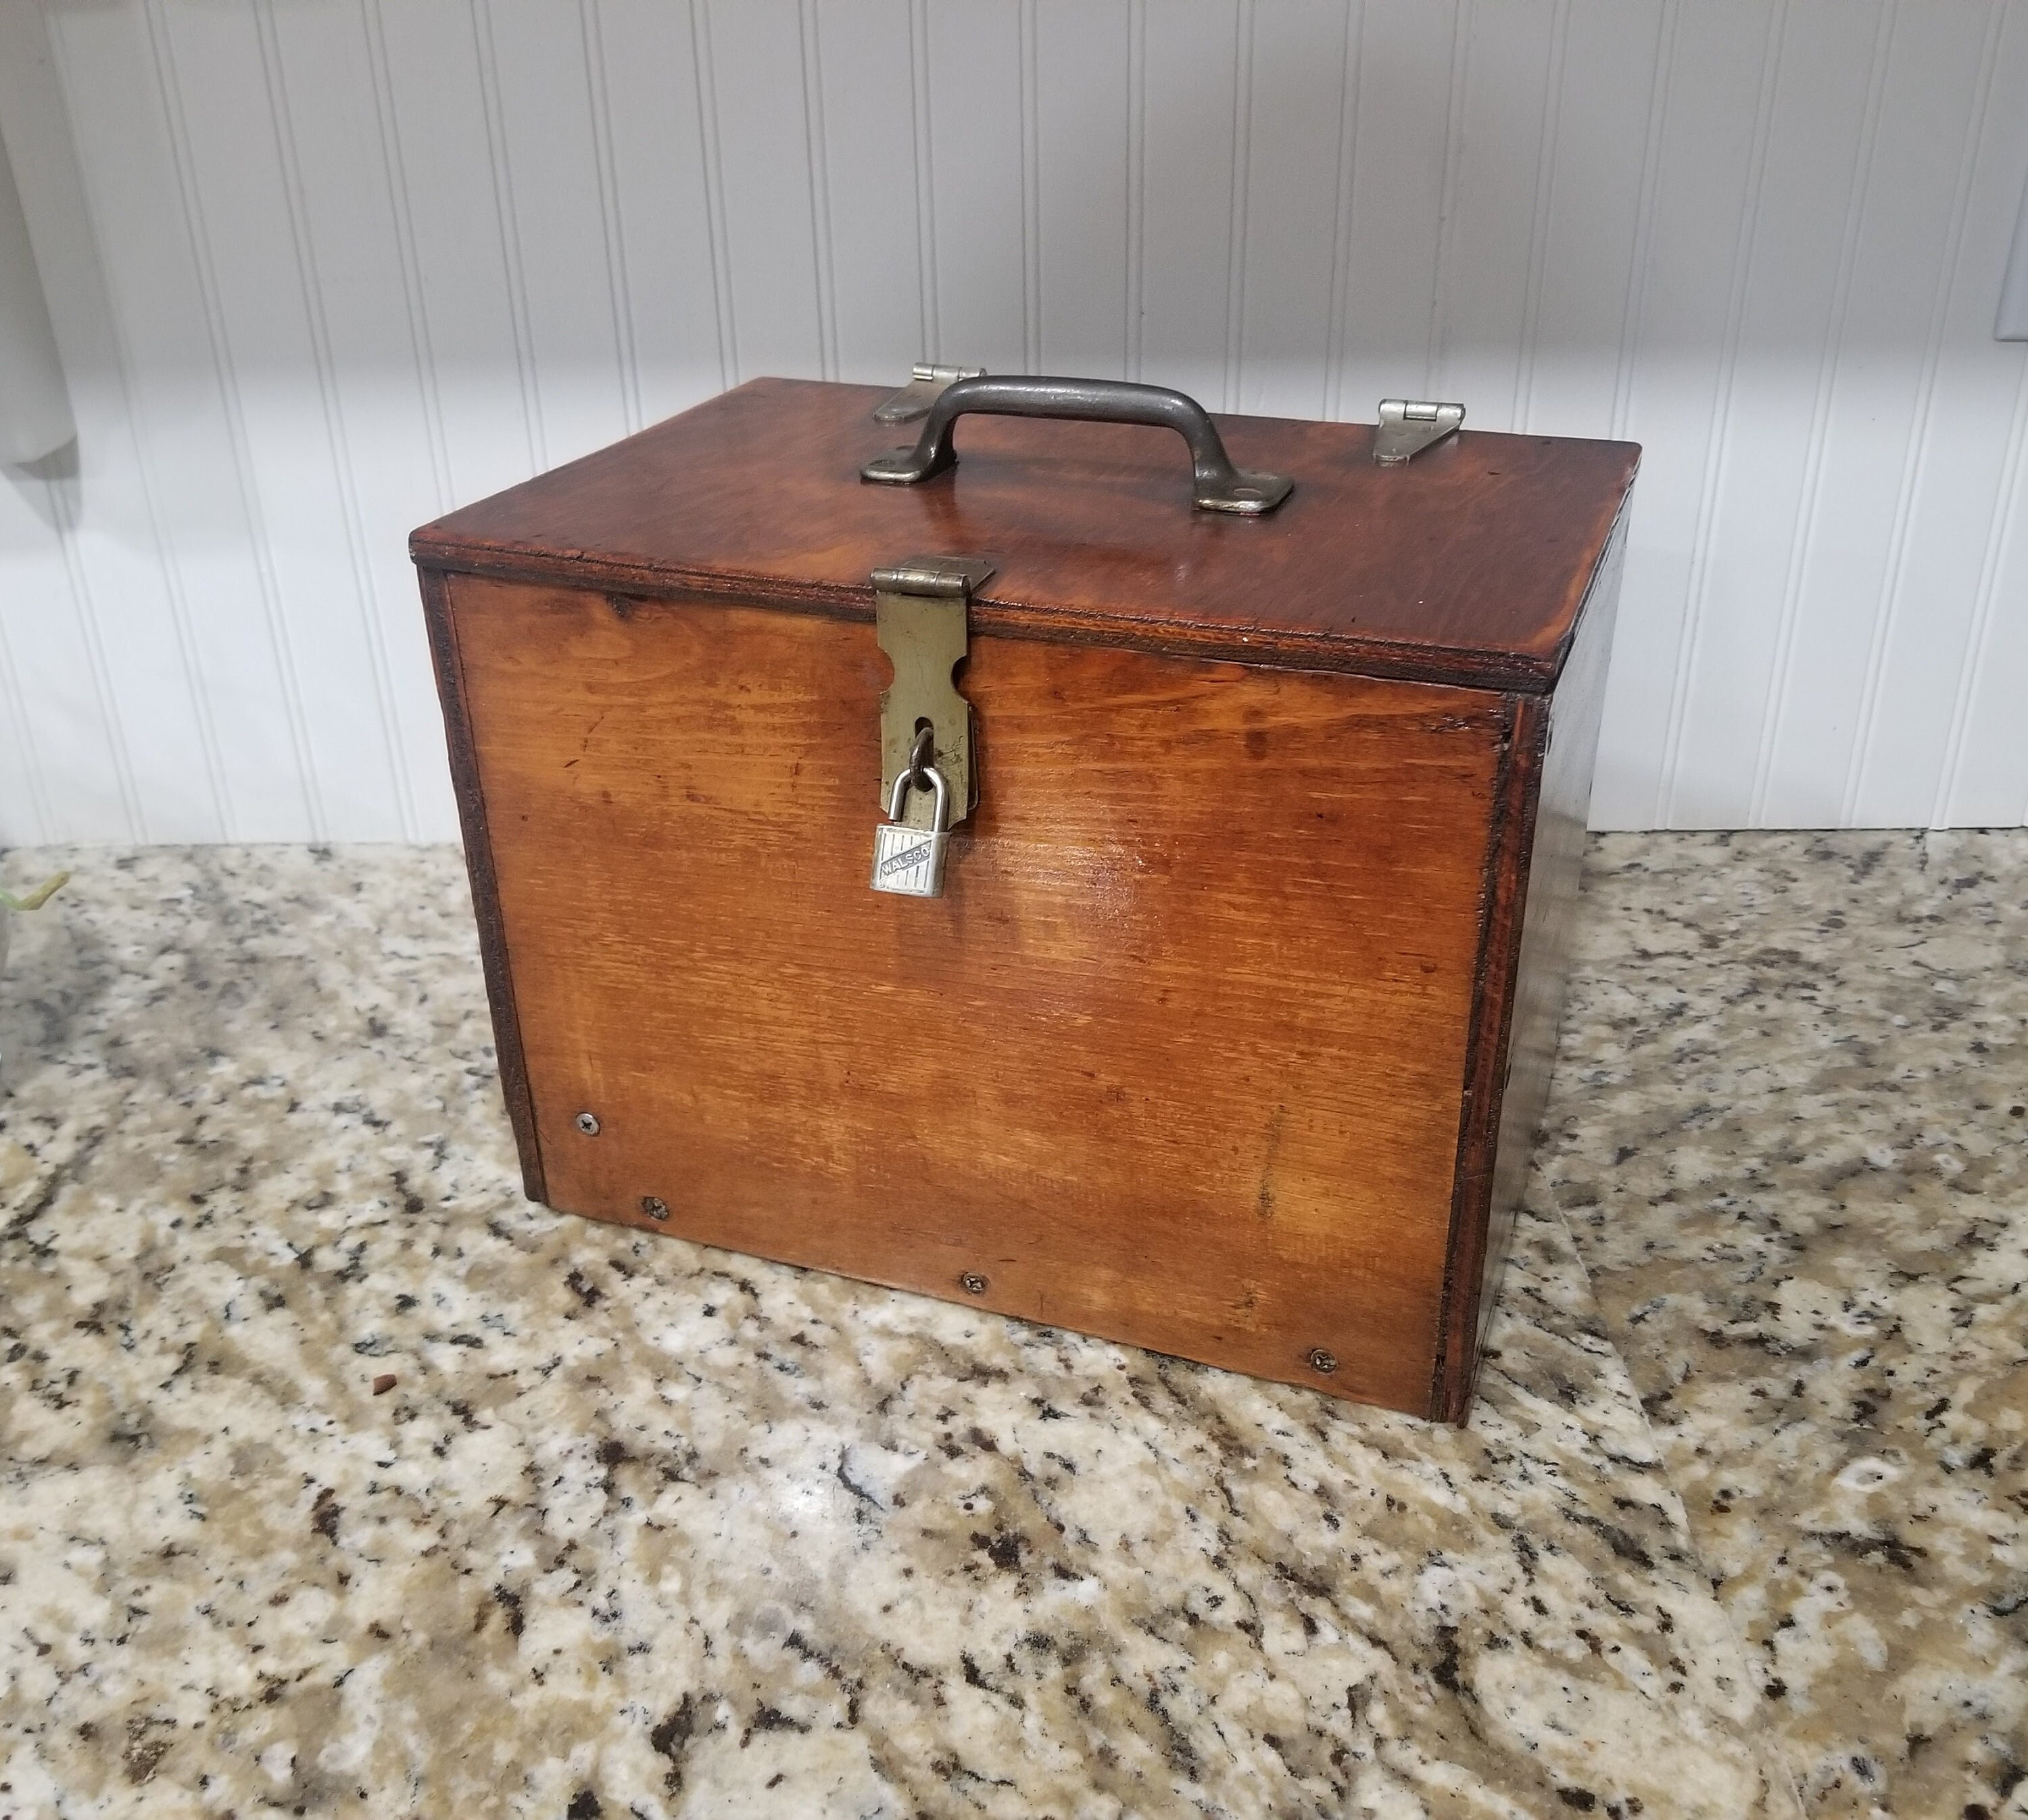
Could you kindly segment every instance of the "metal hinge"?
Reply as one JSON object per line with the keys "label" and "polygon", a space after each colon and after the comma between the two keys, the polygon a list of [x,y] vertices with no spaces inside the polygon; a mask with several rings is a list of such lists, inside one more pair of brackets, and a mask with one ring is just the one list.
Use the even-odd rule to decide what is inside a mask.
{"label": "metal hinge", "polygon": [[1390,465],[1404,463],[1458,430],[1466,417],[1463,404],[1383,398],[1378,405],[1378,427],[1374,446],[1375,463]]}
{"label": "metal hinge", "polygon": [[[917,741],[927,728],[932,746],[928,756],[948,789],[948,825],[955,826],[975,808],[979,797],[971,706],[954,686],[954,669],[968,654],[968,609],[971,594],[995,572],[994,564],[979,557],[920,555],[873,572],[877,641],[894,667],[894,680],[881,696],[881,805],[888,807],[901,775],[917,770]],[[919,790],[906,794],[906,819],[927,827],[932,805],[928,793]]]}
{"label": "metal hinge", "polygon": [[916,364],[910,382],[886,398],[872,413],[876,421],[890,424],[908,422],[926,415],[933,402],[946,387],[960,379],[985,376],[985,369],[936,364]]}

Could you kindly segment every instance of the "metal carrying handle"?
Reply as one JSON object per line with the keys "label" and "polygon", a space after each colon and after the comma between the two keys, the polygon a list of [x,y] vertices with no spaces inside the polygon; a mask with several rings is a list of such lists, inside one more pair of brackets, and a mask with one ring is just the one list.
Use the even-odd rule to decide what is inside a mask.
{"label": "metal carrying handle", "polygon": [[1184,437],[1192,456],[1194,505],[1200,509],[1253,516],[1270,512],[1287,497],[1293,483],[1286,475],[1239,471],[1234,466],[1208,413],[1194,400],[1172,389],[1121,381],[1024,376],[983,376],[960,379],[946,387],[931,404],[914,448],[895,450],[868,462],[860,471],[863,480],[909,486],[931,479],[957,464],[953,426],[965,412],[1120,423],[1172,429]]}

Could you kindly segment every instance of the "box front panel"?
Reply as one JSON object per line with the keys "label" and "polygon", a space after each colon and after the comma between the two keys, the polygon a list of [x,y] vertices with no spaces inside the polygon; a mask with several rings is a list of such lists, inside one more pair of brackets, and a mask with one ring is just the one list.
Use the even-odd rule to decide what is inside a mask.
{"label": "box front panel", "polygon": [[1490,694],[1160,658],[1123,650],[976,639],[961,682],[979,716],[980,807],[952,836],[942,898],[878,893],[867,884],[879,798],[877,699],[889,673],[868,623],[707,601],[643,601],[459,577],[451,583],[456,639],[549,1197],[557,1207],[905,1287],[1414,1411],[1429,1407],[1504,704]]}

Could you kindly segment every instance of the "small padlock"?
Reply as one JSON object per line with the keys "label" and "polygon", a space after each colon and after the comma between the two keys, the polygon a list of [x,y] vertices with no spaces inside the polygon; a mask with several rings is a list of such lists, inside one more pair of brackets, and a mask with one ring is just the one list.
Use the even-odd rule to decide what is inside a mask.
{"label": "small padlock", "polygon": [[[949,790],[943,777],[934,764],[925,764],[903,770],[897,778],[890,797],[890,823],[877,828],[871,883],[875,890],[930,898],[942,895],[946,855],[949,842]],[[932,827],[927,833],[901,823],[910,786],[926,777],[933,795]]]}

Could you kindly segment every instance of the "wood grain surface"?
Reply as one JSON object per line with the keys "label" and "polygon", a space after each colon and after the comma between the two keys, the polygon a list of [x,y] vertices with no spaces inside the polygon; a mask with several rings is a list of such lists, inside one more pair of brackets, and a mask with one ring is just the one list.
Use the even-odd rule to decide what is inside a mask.
{"label": "wood grain surface", "polygon": [[1166,430],[968,416],[957,427],[957,468],[915,487],[861,483],[860,465],[912,435],[870,418],[884,389],[764,379],[420,530],[411,542],[418,561],[446,569],[661,595],[704,591],[870,618],[872,568],[919,552],[985,555],[998,569],[972,611],[978,631],[1504,689],[1539,690],[1552,685],[1638,458],[1631,444],[1465,431],[1397,468],[1371,463],[1371,426],[1241,417],[1216,420],[1235,462],[1293,475],[1293,495],[1273,515],[1251,520],[1191,509],[1189,464],[1181,439]]}
{"label": "wood grain surface", "polygon": [[1460,1135],[1458,1171],[1442,1340],[1431,1403],[1437,1414],[1455,1422],[1466,1420],[1552,1078],[1580,890],[1589,804],[1625,549],[1623,516],[1584,607],[1574,649],[1552,697],[1516,696],[1509,757],[1489,846],[1489,897]]}
{"label": "wood grain surface", "polygon": [[876,701],[888,671],[869,624],[712,598],[647,600],[456,575],[449,583],[456,650],[547,1198],[557,1207],[920,1290],[1421,1413],[1430,1411],[1494,809],[1515,705],[1487,692],[1161,658],[1142,652],[975,635],[964,683],[979,715],[980,811],[955,836],[945,898],[905,901],[867,889],[879,767]]}
{"label": "wood grain surface", "polygon": [[501,914],[492,838],[487,819],[484,792],[467,710],[450,578],[426,568],[420,575],[425,623],[446,730],[447,755],[462,835],[505,1104],[514,1136],[525,1190],[530,1199],[544,1202],[547,1195],[525,1066],[519,1013]]}

